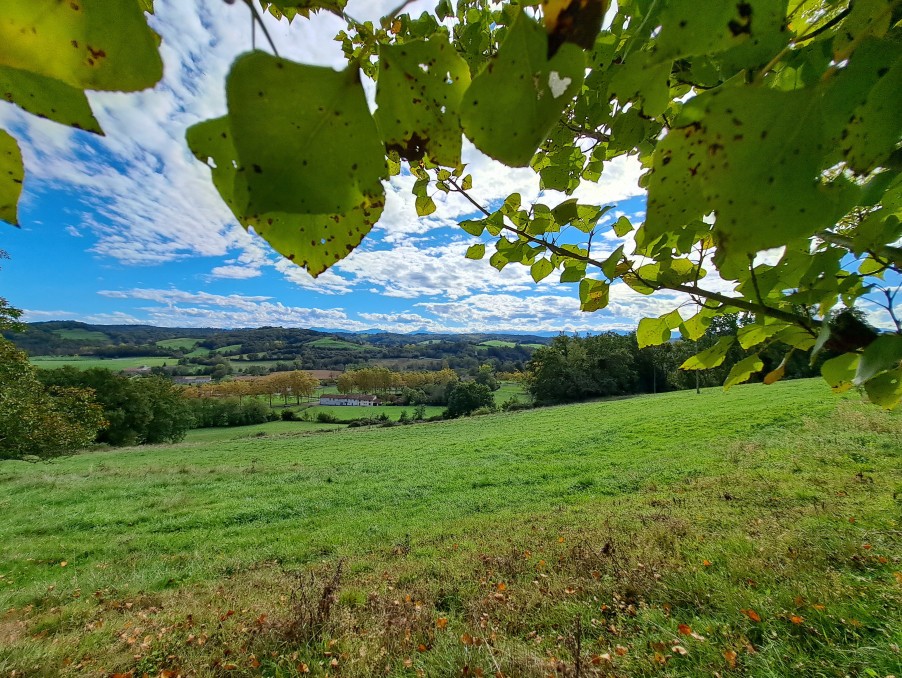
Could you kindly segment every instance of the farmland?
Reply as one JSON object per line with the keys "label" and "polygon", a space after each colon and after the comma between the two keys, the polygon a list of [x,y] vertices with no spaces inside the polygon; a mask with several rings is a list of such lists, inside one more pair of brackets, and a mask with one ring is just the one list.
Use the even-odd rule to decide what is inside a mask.
{"label": "farmland", "polygon": [[125,369],[146,366],[150,367],[161,366],[167,364],[172,365],[177,362],[177,358],[157,357],[103,358],[97,358],[73,356],[60,357],[52,356],[38,356],[30,358],[30,362],[37,367],[45,369],[53,369],[67,366],[71,366],[81,369],[103,368],[118,371]]}
{"label": "farmland", "polygon": [[[466,670],[529,676],[572,670],[578,653],[585,674],[655,675],[665,663],[671,676],[740,670],[752,675],[891,673],[898,666],[902,624],[902,590],[897,496],[902,488],[899,453],[902,419],[845,397],[832,397],[818,380],[782,384],[684,392],[384,429],[313,432],[306,421],[196,432],[179,445],[92,452],[46,464],[5,463],[0,468],[0,610],[0,671],[41,675],[172,670],[259,675],[334,674],[333,658],[344,676],[370,676],[377,665],[388,675],[446,675]],[[332,616],[317,628],[304,627],[290,601],[321,592],[343,558]]]}

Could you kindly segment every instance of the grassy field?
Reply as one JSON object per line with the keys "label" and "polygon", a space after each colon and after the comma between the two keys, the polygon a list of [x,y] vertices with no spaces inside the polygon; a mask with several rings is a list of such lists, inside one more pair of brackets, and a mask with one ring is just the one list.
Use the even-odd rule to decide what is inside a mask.
{"label": "grassy field", "polygon": [[307,345],[318,348],[348,350],[371,350],[375,347],[368,345],[358,344],[339,339],[327,338],[321,338],[308,343]]}
{"label": "grassy field", "polygon": [[[402,412],[406,411],[409,417],[413,417],[415,406],[328,406],[312,405],[303,410],[309,412],[311,416],[315,418],[319,412],[326,412],[342,420],[348,420],[362,418],[376,418],[384,413],[390,420],[397,421],[400,417]],[[446,407],[441,406],[425,406],[425,418],[440,415]]]}
{"label": "grassy field", "polygon": [[189,351],[195,348],[195,347],[200,341],[197,339],[183,337],[156,341],[156,345],[163,348]]}
{"label": "grassy field", "polygon": [[245,440],[255,438],[278,436],[292,436],[314,432],[320,432],[343,428],[342,425],[323,424],[315,422],[294,421],[296,422],[274,421],[262,424],[236,427],[220,427],[197,429],[189,431],[184,441],[185,444],[196,443],[205,443]]}
{"label": "grassy field", "polygon": [[81,328],[75,328],[73,329],[57,329],[52,332],[64,339],[78,341],[82,341],[92,343],[105,342],[109,342],[109,338],[104,332],[88,330]]}
{"label": "grassy field", "polygon": [[860,403],[856,396],[833,397],[819,380],[667,394],[393,428],[292,434],[285,432],[233,439],[196,437],[177,445],[94,452],[45,464],[4,462],[0,468],[0,675],[165,675],[498,676],[885,676],[899,672],[902,637],[901,417]]}
{"label": "grassy field", "polygon": [[119,358],[98,358],[71,356],[66,357],[48,356],[30,357],[30,363],[39,368],[53,369],[70,365],[80,369],[103,368],[118,371],[129,368],[161,366],[165,364],[175,365],[178,359],[170,357],[141,357]]}

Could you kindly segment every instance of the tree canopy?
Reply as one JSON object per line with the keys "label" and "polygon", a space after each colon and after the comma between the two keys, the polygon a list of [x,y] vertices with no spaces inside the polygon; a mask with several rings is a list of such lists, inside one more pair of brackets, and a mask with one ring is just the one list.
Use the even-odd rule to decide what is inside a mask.
{"label": "tree canopy", "polygon": [[[357,21],[345,13],[345,0],[245,1],[255,15],[264,10],[285,21],[304,20],[313,11],[329,11],[344,17],[348,27],[338,35],[349,66],[343,71],[296,63],[260,50],[237,56],[225,83],[229,113],[189,128],[186,140],[195,156],[211,168],[212,181],[238,221],[315,277],[355,249],[381,215],[385,201],[383,181],[402,172],[412,173],[418,214],[431,214],[435,192],[457,193],[472,203],[475,217],[460,224],[475,239],[466,256],[484,258],[499,270],[510,264],[527,265],[536,283],[552,275],[577,286],[583,312],[606,307],[612,284],[621,283],[644,295],[664,290],[686,294],[686,308],[642,321],[637,331],[640,346],[664,343],[675,329],[685,338],[698,339],[718,315],[743,311],[755,320],[682,364],[688,371],[718,366],[735,342],[748,349],[819,352],[826,346],[839,355],[823,364],[822,375],[837,392],[862,385],[873,402],[892,408],[902,397],[902,327],[894,306],[902,272],[902,24],[902,0],[748,0],[704,4],[682,0],[623,0],[606,22],[607,0],[438,1],[434,11],[411,17],[400,9],[376,23]],[[79,3],[9,2],[0,31],[0,74],[6,99],[37,115],[99,134],[84,89],[132,91],[153,85],[162,76],[157,41],[141,13],[152,10],[152,0],[83,0]],[[527,204],[515,193],[498,205],[481,205],[470,192],[478,180],[460,161],[463,135],[485,154],[511,167],[533,167],[543,187],[572,195],[583,182],[598,182],[611,160],[628,155],[641,163],[648,202],[643,223],[603,218],[615,205],[584,204],[571,197],[555,205]],[[0,217],[14,223],[24,169],[16,141],[0,130]],[[883,304],[891,331],[880,334],[836,311],[860,305],[867,298]],[[727,382],[741,383],[761,361],[754,353]],[[362,79],[375,80],[375,114],[368,105]],[[780,379],[779,367],[765,381]]]}

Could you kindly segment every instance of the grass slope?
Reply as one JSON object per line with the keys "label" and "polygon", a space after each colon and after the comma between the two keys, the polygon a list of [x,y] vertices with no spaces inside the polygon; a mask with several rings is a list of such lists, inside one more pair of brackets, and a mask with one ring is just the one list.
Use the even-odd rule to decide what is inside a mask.
{"label": "grass slope", "polygon": [[102,358],[74,357],[38,356],[30,358],[30,363],[39,368],[48,369],[53,369],[66,366],[73,366],[79,369],[103,368],[118,371],[129,368],[161,366],[165,364],[172,365],[176,364],[176,359],[171,357],[141,357],[119,358]]}
{"label": "grass slope", "polygon": [[589,675],[880,675],[898,671],[902,633],[902,554],[899,519],[902,478],[899,461],[902,418],[828,393],[821,382],[808,381],[660,395],[397,428],[188,442],[179,445],[90,453],[48,464],[3,463],[0,473],[0,671],[33,675],[182,672],[203,675],[502,675],[506,676]]}
{"label": "grass slope", "polygon": [[92,343],[107,343],[111,340],[104,332],[88,330],[81,328],[74,328],[72,329],[59,329],[53,330],[53,333],[64,339],[76,341],[80,341]]}
{"label": "grass slope", "polygon": [[156,345],[163,348],[183,350],[188,351],[194,348],[199,343],[198,339],[184,337],[180,338],[175,338],[156,341]]}

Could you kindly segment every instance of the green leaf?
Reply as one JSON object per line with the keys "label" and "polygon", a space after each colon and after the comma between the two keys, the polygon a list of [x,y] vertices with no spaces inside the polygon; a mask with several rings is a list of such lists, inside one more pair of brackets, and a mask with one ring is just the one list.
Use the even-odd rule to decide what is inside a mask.
{"label": "green leaf", "polygon": [[15,139],[4,131],[0,129],[0,219],[8,222],[14,226],[18,226],[17,209],[18,200],[21,193],[24,176],[24,171],[21,153],[18,145]]}
{"label": "green leaf", "polygon": [[500,271],[510,262],[501,252],[496,251],[490,258],[489,261],[490,265]]}
{"label": "green leaf", "polygon": [[702,278],[706,275],[706,271],[698,268],[693,262],[687,259],[674,259],[648,264],[641,267],[636,271],[639,278],[652,285],[659,285],[667,287],[683,284]]}
{"label": "green leaf", "polygon": [[583,278],[580,282],[579,292],[581,305],[580,310],[584,312],[593,312],[607,306],[609,299],[609,285],[603,281],[587,278]]}
{"label": "green leaf", "polygon": [[613,226],[613,230],[618,237],[623,237],[632,231],[633,227],[628,218],[624,216],[620,216]]}
{"label": "green leaf", "polygon": [[744,350],[758,345],[785,329],[788,326],[784,323],[778,323],[756,322],[740,328],[737,333],[737,337],[740,345]]}
{"label": "green leaf", "polygon": [[821,368],[821,374],[824,379],[836,393],[844,392],[852,387],[859,361],[859,355],[855,353],[847,353],[826,361]]}
{"label": "green leaf", "polygon": [[32,114],[69,126],[102,135],[102,131],[91,110],[90,105],[84,92],[58,80],[27,71],[4,66],[0,66],[0,96],[9,102],[17,105]]}
{"label": "green leaf", "polygon": [[648,346],[653,346],[663,344],[670,340],[671,336],[671,331],[666,320],[662,318],[642,318],[639,323],[636,336],[637,336],[638,346],[641,349]]}
{"label": "green leaf", "polygon": [[463,177],[461,184],[461,188],[464,190],[468,190],[472,189],[472,175],[468,174]]}
{"label": "green leaf", "polygon": [[719,339],[715,345],[689,358],[680,365],[679,369],[684,370],[701,370],[717,367],[723,363],[727,353],[736,339],[732,336],[726,336]]}
{"label": "green leaf", "polygon": [[646,52],[636,52],[624,63],[611,66],[610,71],[612,75],[609,87],[609,93],[614,96],[623,104],[629,101],[641,101],[640,109],[646,116],[656,117],[665,112],[670,102],[669,81],[672,63],[668,60],[659,61]]}
{"label": "green leaf", "polygon": [[748,68],[765,62],[788,42],[788,32],[783,28],[787,7],[787,0],[746,0],[742,2],[709,3],[701,12],[695,0],[671,0],[664,4],[658,20],[661,26],[661,32],[655,44],[655,55],[660,59],[675,59],[695,55],[705,55],[742,50],[730,55],[730,61],[734,68]]}
{"label": "green leaf", "polygon": [[716,310],[703,307],[698,313],[682,323],[680,327],[680,332],[682,337],[689,340],[696,341],[704,335],[716,314]]}
{"label": "green leaf", "polygon": [[149,27],[140,4],[134,0],[80,0],[69,2],[54,0],[30,0],[26,2],[4,2],[0,24],[0,65],[28,71],[57,80],[77,89],[136,91],[151,87],[162,78],[163,64],[157,48],[159,38]]}
{"label": "green leaf", "polygon": [[375,117],[387,149],[397,151],[401,157],[410,160],[421,160],[425,153],[437,164],[453,167],[460,165],[462,136],[459,117],[461,100],[470,83],[468,64],[453,49],[444,35],[437,34],[428,40],[417,40],[397,45],[381,45],[376,99],[377,107]]}
{"label": "green leaf", "polygon": [[278,19],[287,18],[290,22],[297,16],[308,18],[310,14],[322,10],[341,16],[347,0],[278,0],[274,1],[260,0],[260,4],[263,9],[269,12]]}
{"label": "green leaf", "polygon": [[602,272],[609,280],[613,280],[616,276],[618,266],[623,258],[624,246],[622,245],[612,252],[601,265]]}
{"label": "green leaf", "polygon": [[461,120],[465,133],[482,152],[510,166],[527,166],[536,151],[573,97],[580,89],[584,78],[585,58],[583,50],[566,42],[552,58],[548,60],[548,39],[544,29],[521,11],[507,34],[494,60],[474,78],[461,103]]}
{"label": "green leaf", "polygon": [[469,234],[478,237],[482,235],[485,229],[485,220],[466,220],[458,223],[460,227]]}
{"label": "green leaf", "polygon": [[483,258],[485,253],[486,249],[485,245],[481,243],[471,245],[466,252],[466,258],[471,259],[478,260]]}
{"label": "green leaf", "polygon": [[572,283],[579,282],[586,276],[586,268],[585,264],[581,262],[577,262],[569,265],[566,264],[560,276],[560,283]]}
{"label": "green leaf", "polygon": [[902,367],[898,369],[887,371],[871,379],[865,383],[865,390],[871,402],[888,409],[893,409],[902,399]]}
{"label": "green leaf", "polygon": [[745,382],[754,374],[764,369],[763,363],[758,355],[754,354],[740,361],[733,366],[729,373],[724,385],[724,391],[728,390],[733,386]]}
{"label": "green leaf", "polygon": [[861,356],[853,383],[859,385],[870,380],[881,372],[897,368],[902,360],[902,335],[881,335],[867,346]]}
{"label": "green leaf", "polygon": [[430,196],[421,196],[416,198],[415,205],[417,215],[421,217],[428,216],[436,211],[436,205]]}
{"label": "green leaf", "polygon": [[384,192],[381,180],[387,176],[383,149],[376,126],[369,111],[356,66],[339,73],[329,68],[298,64],[258,51],[239,56],[226,80],[230,125],[240,171],[244,174],[248,189],[247,217],[270,212],[305,214],[338,214],[381,200]]}
{"label": "green leaf", "polygon": [[674,129],[656,147],[649,184],[648,212],[645,227],[653,239],[712,211],[716,213],[715,238],[722,252],[744,259],[745,254],[780,245],[835,223],[851,206],[848,193],[829,190],[818,183],[822,167],[822,153],[828,136],[823,124],[820,92],[815,88],[785,92],[760,88],[720,88],[700,95],[685,104],[681,127]]}
{"label": "green leaf", "polygon": [[314,215],[273,212],[248,217],[246,208],[248,192],[247,173],[239,170],[236,153],[232,140],[228,116],[196,124],[187,131],[188,145],[197,158],[211,167],[213,181],[222,198],[245,228],[251,227],[278,252],[300,266],[305,267],[312,276],[317,276],[352,251],[370,230],[381,214],[384,206],[384,198],[379,197],[366,201],[343,213]]}
{"label": "green leaf", "polygon": [[775,340],[779,341],[798,349],[807,351],[813,347],[817,338],[806,330],[798,326],[790,326],[782,329],[774,335]]}
{"label": "green leaf", "polygon": [[895,64],[870,92],[866,103],[858,108],[850,120],[842,144],[843,151],[848,164],[858,172],[864,174],[874,169],[896,149],[902,136],[902,60],[897,60]]}
{"label": "green leaf", "polygon": [[538,283],[552,273],[554,269],[554,267],[548,259],[542,258],[535,261],[530,270],[531,275],[534,281]]}

